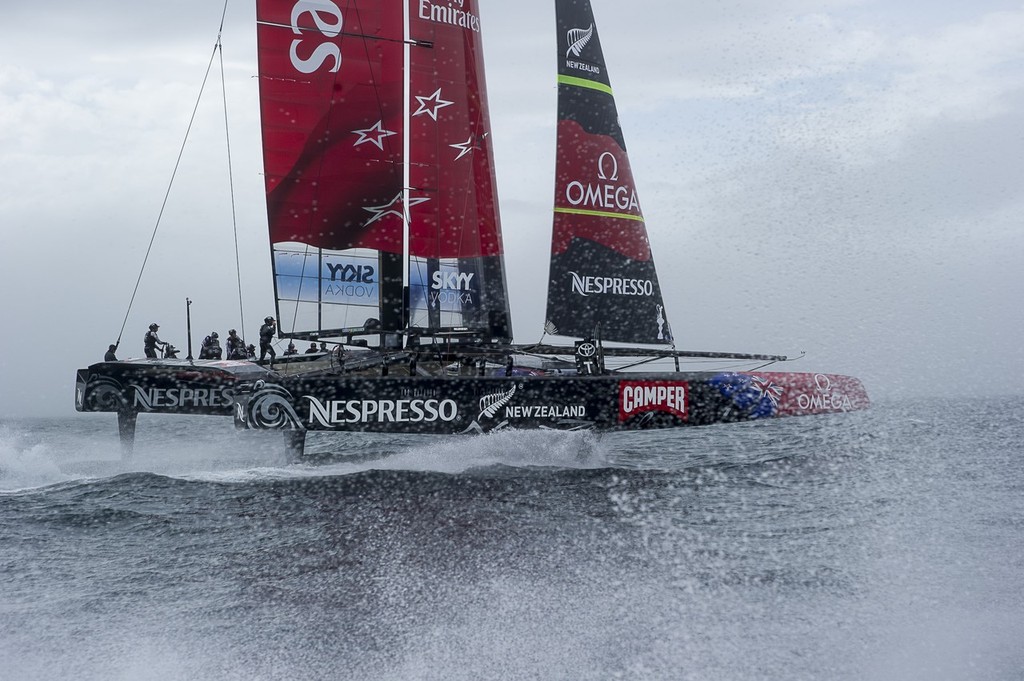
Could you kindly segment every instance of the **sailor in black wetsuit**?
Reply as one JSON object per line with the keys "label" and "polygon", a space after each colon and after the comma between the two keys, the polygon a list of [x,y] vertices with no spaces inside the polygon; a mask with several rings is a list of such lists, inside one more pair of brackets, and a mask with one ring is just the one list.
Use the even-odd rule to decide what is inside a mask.
{"label": "sailor in black wetsuit", "polygon": [[222,350],[219,341],[219,335],[214,331],[203,340],[200,352],[200,359],[222,359]]}
{"label": "sailor in black wetsuit", "polygon": [[275,320],[271,315],[265,318],[264,323],[261,327],[259,332],[260,342],[260,354],[259,363],[262,364],[268,352],[270,355],[270,363],[273,368],[273,363],[276,358],[276,353],[271,344],[275,331]]}
{"label": "sailor in black wetsuit", "polygon": [[237,336],[237,330],[231,329],[225,343],[227,356],[227,360],[243,360],[248,359],[243,340]]}
{"label": "sailor in black wetsuit", "polygon": [[156,347],[165,347],[169,344],[160,340],[157,332],[159,325],[154,323],[149,326],[149,331],[145,334],[144,341],[144,350],[147,358],[157,358]]}
{"label": "sailor in black wetsuit", "polygon": [[104,356],[104,362],[113,362],[118,361],[115,354],[119,344],[110,344],[108,350]]}

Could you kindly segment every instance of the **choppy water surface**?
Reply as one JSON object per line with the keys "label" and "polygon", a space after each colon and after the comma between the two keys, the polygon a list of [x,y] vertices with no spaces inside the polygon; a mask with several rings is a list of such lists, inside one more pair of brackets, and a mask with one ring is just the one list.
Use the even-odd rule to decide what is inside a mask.
{"label": "choppy water surface", "polygon": [[277,436],[235,432],[226,420],[141,417],[135,459],[121,463],[113,417],[0,422],[0,679],[680,679],[736,681],[755,679],[1020,680],[1024,675],[1024,416],[1014,400],[885,404],[860,414],[615,436],[522,432],[456,439],[355,435],[311,440],[316,463],[290,464],[282,458]]}

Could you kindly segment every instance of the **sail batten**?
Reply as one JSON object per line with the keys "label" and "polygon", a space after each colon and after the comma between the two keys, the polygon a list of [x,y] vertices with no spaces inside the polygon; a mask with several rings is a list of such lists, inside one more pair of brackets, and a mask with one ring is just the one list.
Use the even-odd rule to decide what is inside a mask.
{"label": "sail batten", "polygon": [[672,339],[636,186],[632,174],[598,32],[589,0],[555,0],[558,35],[558,116],[554,218],[545,330],[558,335],[647,344],[672,344]]}

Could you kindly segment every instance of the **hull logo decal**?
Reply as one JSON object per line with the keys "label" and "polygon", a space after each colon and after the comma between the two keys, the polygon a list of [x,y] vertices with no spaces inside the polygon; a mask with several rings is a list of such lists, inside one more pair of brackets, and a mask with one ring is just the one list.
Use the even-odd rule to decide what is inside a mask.
{"label": "hull logo decal", "polygon": [[569,44],[569,48],[566,54],[567,58],[571,54],[577,57],[581,57],[583,50],[590,41],[593,35],[594,28],[593,23],[588,29],[576,28],[570,29],[567,33],[567,39]]}
{"label": "hull logo decal", "polygon": [[257,381],[254,387],[254,392],[247,405],[247,423],[252,427],[267,429],[292,430],[304,430],[305,428],[291,404],[292,396],[287,390],[280,386]]}
{"label": "hull logo decal", "polygon": [[518,385],[513,385],[510,391],[490,394],[483,397],[479,400],[480,413],[477,419],[489,418],[493,418],[499,410],[511,401],[517,389]]}

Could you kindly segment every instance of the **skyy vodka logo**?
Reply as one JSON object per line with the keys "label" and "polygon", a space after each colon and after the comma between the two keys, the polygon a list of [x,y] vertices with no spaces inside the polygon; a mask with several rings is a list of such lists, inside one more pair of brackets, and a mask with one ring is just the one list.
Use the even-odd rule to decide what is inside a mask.
{"label": "skyy vodka logo", "polygon": [[[377,269],[375,265],[356,261],[339,260],[334,256],[330,256],[323,263],[327,271],[322,283],[324,299],[332,299],[336,302],[357,299],[373,299],[378,295],[377,282]],[[284,267],[279,264],[278,275],[285,273]],[[300,277],[302,272],[298,271]]]}
{"label": "skyy vodka logo", "polygon": [[325,264],[330,273],[330,280],[351,283],[373,284],[376,271],[374,265],[356,265],[344,263],[336,263],[326,262]]}
{"label": "skyy vodka logo", "polygon": [[473,283],[475,276],[474,272],[444,271],[439,270],[432,273],[430,288],[428,295],[429,302],[432,307],[436,307],[439,303],[450,306],[455,304],[474,305],[474,295]]}

